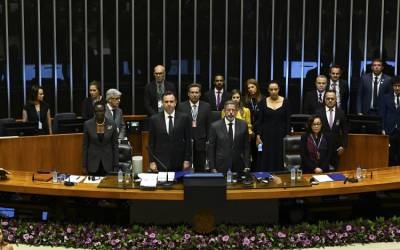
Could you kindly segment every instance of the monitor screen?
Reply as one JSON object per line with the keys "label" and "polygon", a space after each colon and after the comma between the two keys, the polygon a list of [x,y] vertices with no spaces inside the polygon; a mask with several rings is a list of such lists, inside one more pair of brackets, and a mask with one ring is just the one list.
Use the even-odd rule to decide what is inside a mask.
{"label": "monitor screen", "polygon": [[29,136],[36,135],[37,133],[37,123],[35,122],[15,122],[13,123],[4,123],[3,126],[3,136]]}
{"label": "monitor screen", "polygon": [[381,116],[361,115],[349,114],[347,116],[349,127],[349,133],[368,134],[380,134],[382,133]]}
{"label": "monitor screen", "polygon": [[290,129],[294,132],[305,132],[306,130],[306,126],[307,120],[312,116],[308,114],[292,114],[290,117]]}
{"label": "monitor screen", "polygon": [[59,120],[58,123],[58,127],[57,134],[72,133],[82,133],[83,131],[83,124],[85,121],[86,120],[81,118],[77,118],[75,119],[71,119]]}

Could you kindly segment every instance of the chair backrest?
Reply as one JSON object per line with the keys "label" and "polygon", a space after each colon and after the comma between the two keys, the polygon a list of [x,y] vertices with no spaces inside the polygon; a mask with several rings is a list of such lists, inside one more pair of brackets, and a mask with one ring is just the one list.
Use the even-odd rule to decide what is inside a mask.
{"label": "chair backrest", "polygon": [[300,165],[301,163],[301,154],[300,156],[301,150],[301,136],[299,135],[288,135],[284,137],[283,146],[283,150],[284,164],[286,168],[290,166]]}
{"label": "chair backrest", "polygon": [[119,157],[119,164],[118,164],[120,169],[125,172],[126,171],[131,170],[132,160],[132,147],[128,144],[120,144],[118,145]]}
{"label": "chair backrest", "polygon": [[15,123],[16,121],[16,119],[14,118],[3,118],[1,119],[0,120],[0,136],[3,136],[4,135],[3,126],[4,123]]}
{"label": "chair backrest", "polygon": [[221,111],[211,111],[211,123],[212,123],[221,119]]}
{"label": "chair backrest", "polygon": [[55,114],[53,121],[53,133],[58,133],[59,131],[59,121],[61,120],[65,120],[76,119],[76,114],[73,112],[66,112],[64,113],[59,113]]}

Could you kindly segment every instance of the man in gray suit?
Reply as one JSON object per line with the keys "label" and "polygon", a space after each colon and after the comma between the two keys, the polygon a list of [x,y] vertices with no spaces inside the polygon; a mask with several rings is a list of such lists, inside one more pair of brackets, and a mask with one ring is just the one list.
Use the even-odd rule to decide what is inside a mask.
{"label": "man in gray suit", "polygon": [[119,139],[123,139],[126,138],[126,131],[125,124],[123,118],[123,113],[121,108],[119,108],[120,100],[122,93],[116,89],[109,89],[106,93],[106,102],[107,100],[106,108],[105,117],[110,120],[114,121],[117,127],[118,137]]}
{"label": "man in gray suit", "polygon": [[391,93],[391,77],[383,73],[383,63],[381,59],[374,59],[371,66],[372,72],[367,74],[362,75],[360,80],[359,87],[357,95],[357,113],[361,115],[379,115],[378,109],[382,98],[385,94]]}
{"label": "man in gray suit", "polygon": [[225,116],[224,119],[219,120],[211,124],[209,138],[208,156],[210,169],[215,172],[226,172],[229,168],[233,172],[243,172],[244,168],[249,166],[249,141],[247,125],[245,121],[235,118],[238,108],[236,103],[230,100],[225,102],[224,108],[225,112]]}

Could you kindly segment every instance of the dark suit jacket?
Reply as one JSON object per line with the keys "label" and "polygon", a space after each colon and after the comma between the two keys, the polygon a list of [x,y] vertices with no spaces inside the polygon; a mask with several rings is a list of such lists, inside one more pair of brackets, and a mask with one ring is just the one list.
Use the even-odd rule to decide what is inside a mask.
{"label": "dark suit jacket", "polygon": [[307,146],[307,141],[310,135],[311,134],[307,133],[301,136],[301,142],[300,146],[301,152],[300,151],[301,157],[301,168],[303,169],[304,173],[314,173],[314,169],[317,168],[321,168],[324,172],[328,172],[329,170],[329,159],[330,161],[328,146],[328,141],[325,135],[322,134],[322,140],[319,144],[319,146],[318,151],[320,155],[320,159],[319,162],[315,162],[310,156],[310,153]]}
{"label": "dark suit jacket", "polygon": [[229,167],[234,172],[243,172],[244,167],[249,166],[249,141],[247,124],[244,120],[235,119],[234,139],[232,147],[228,137],[228,133],[224,119],[211,123],[209,138],[208,156],[209,162],[209,166],[211,169],[215,169],[219,172],[227,172]]}
{"label": "dark suit jacket", "polygon": [[[200,151],[204,151],[209,132],[211,116],[211,109],[208,103],[203,101],[199,101],[198,113],[196,121],[196,127],[191,127],[191,135],[194,140],[194,149]],[[185,113],[190,117],[192,122],[191,103],[188,101],[179,104],[178,111]]]}
{"label": "dark suit jacket", "polygon": [[398,128],[400,129],[400,108],[396,109],[395,103],[394,100],[395,98],[393,93],[389,94],[387,94],[381,99],[381,103],[379,111],[382,118],[382,129],[385,130],[386,134],[389,135],[395,132],[395,129]]}
{"label": "dark suit jacket", "polygon": [[149,154],[150,162],[155,162],[159,171],[165,171],[158,161],[150,154],[153,153],[170,171],[181,171],[183,167],[183,161],[191,161],[191,137],[190,133],[191,121],[187,114],[176,111],[174,119],[174,127],[171,135],[167,134],[164,112],[161,112],[154,115],[149,119],[149,149],[152,153]]}
{"label": "dark suit jacket", "polygon": [[[368,114],[370,110],[370,106],[372,98],[372,73],[368,73],[361,76],[357,95],[357,113],[359,113]],[[383,74],[382,74],[381,78],[381,82],[379,87],[378,98],[378,107],[381,100],[381,99],[384,95],[389,93],[392,91],[391,82],[392,80],[390,76]]]}
{"label": "dark suit jacket", "polygon": [[[93,118],[94,114],[94,106],[91,98],[89,97],[87,98],[85,98],[82,102],[82,107],[81,114],[83,119],[89,119]],[[105,106],[106,104],[105,98],[103,98],[100,100],[101,104],[102,102]]]}
{"label": "dark suit jacket", "polygon": [[[340,99],[341,104],[340,108],[346,113],[347,113],[347,106],[349,95],[349,88],[347,80],[339,79],[339,83]],[[327,88],[325,89],[329,90],[330,88],[330,80],[328,80]]]}
{"label": "dark suit jacket", "polygon": [[[157,88],[156,83],[154,80],[145,86],[144,95],[144,105],[146,112],[149,117],[157,113],[158,113],[158,109]],[[168,91],[173,91],[176,95],[176,89],[175,84],[170,82],[164,81],[164,83],[165,91],[170,90]]]}
{"label": "dark suit jacket", "polygon": [[122,109],[118,108],[117,108],[113,111],[116,112],[116,116],[115,120],[113,119],[113,115],[111,111],[108,106],[109,105],[105,105],[106,108],[105,113],[105,117],[115,122],[116,126],[117,126],[118,138],[121,139],[125,138],[126,136],[126,127],[123,118],[123,114]]}
{"label": "dark suit jacket", "polygon": [[317,115],[322,116],[322,133],[327,137],[330,150],[331,154],[332,153],[336,152],[337,148],[341,147],[346,148],[348,141],[348,128],[347,119],[344,113],[340,108],[336,108],[334,122],[332,129],[329,126],[328,119],[326,113],[325,107],[317,111]]}
{"label": "dark suit jacket", "polygon": [[119,158],[118,147],[118,138],[116,126],[114,122],[106,118],[105,121],[105,126],[104,137],[101,143],[96,132],[96,122],[94,117],[84,123],[83,142],[83,168],[87,170],[92,173],[97,172],[100,162],[102,162],[103,167],[106,172],[112,172],[118,165]]}
{"label": "dark suit jacket", "polygon": [[[313,91],[308,91],[306,94],[304,104],[303,113],[308,114],[315,114],[316,111],[324,106],[323,103],[318,102],[318,99],[317,90],[311,90]],[[322,94],[322,99],[324,99],[324,97]]]}
{"label": "dark suit jacket", "polygon": [[213,88],[205,94],[203,98],[203,100],[209,103],[212,111],[221,111],[224,107],[225,102],[230,99],[230,97],[229,93],[225,90],[223,92],[221,96],[221,100],[219,105],[218,106],[217,108],[216,103],[216,99],[215,95],[214,88]]}

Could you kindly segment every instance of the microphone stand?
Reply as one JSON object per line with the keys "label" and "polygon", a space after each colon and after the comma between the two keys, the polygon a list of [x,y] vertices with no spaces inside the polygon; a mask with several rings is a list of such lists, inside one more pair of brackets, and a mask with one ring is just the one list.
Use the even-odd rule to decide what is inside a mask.
{"label": "microphone stand", "polygon": [[167,175],[167,180],[164,182],[159,182],[159,185],[166,187],[169,187],[173,185],[174,183],[173,181],[169,181],[168,178],[168,168],[163,163],[152,151],[148,145],[147,148],[147,149],[151,156],[156,162],[159,166],[160,166],[166,171]]}
{"label": "microphone stand", "polygon": [[243,171],[245,178],[242,182],[244,185],[252,185],[253,183],[253,179],[250,173],[250,169],[248,165],[246,160],[244,159],[244,155],[242,154],[240,154],[240,156],[245,167]]}
{"label": "microphone stand", "polygon": [[191,171],[193,174],[194,170],[194,139],[191,139],[191,157],[192,155],[191,160],[192,158],[191,165]]}
{"label": "microphone stand", "polygon": [[209,166],[208,153],[209,141],[206,141],[205,156],[205,164],[204,168],[205,172],[210,172],[211,170]]}

